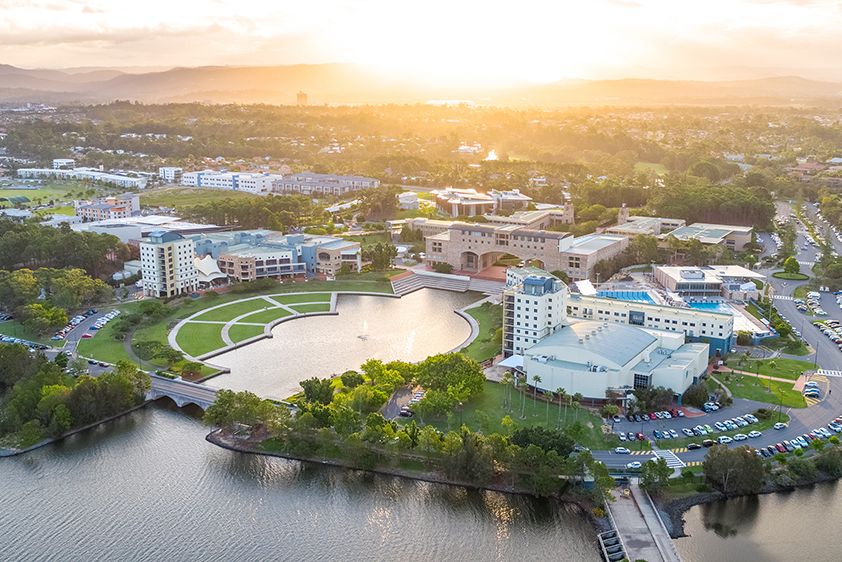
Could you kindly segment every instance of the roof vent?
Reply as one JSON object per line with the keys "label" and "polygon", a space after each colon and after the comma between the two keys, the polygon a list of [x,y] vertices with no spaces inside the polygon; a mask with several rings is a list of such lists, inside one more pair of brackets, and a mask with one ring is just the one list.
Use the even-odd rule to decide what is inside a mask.
{"label": "roof vent", "polygon": [[583,344],[584,342],[583,338],[579,338],[578,340],[579,344]]}
{"label": "roof vent", "polygon": [[601,326],[600,325],[597,329],[597,332],[602,332],[603,327]]}
{"label": "roof vent", "polygon": [[585,335],[585,339],[590,339],[591,334],[589,333]]}

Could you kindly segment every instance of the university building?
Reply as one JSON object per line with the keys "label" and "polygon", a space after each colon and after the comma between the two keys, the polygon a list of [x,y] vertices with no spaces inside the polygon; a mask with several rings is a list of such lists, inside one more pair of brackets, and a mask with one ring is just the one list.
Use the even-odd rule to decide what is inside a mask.
{"label": "university building", "polygon": [[140,256],[143,291],[146,296],[165,298],[192,293],[198,288],[198,278],[194,263],[194,244],[192,240],[185,238],[178,233],[165,231],[154,231],[140,242]]}

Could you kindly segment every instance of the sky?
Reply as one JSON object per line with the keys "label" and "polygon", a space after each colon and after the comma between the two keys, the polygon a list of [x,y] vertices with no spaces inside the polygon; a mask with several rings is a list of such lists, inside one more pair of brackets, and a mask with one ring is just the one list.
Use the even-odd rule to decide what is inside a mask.
{"label": "sky", "polygon": [[842,1],[812,0],[480,0],[0,0],[0,62],[28,68],[109,67],[159,67],[221,65],[268,65],[339,62],[358,63],[432,83],[498,84],[550,81],[569,78],[612,78],[731,79],[783,75],[842,81]]}

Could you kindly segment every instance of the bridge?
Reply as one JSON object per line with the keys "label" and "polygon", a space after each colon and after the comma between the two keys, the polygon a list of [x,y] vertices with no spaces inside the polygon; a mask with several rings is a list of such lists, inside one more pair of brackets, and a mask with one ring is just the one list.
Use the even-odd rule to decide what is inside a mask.
{"label": "bridge", "polygon": [[169,379],[149,372],[152,381],[150,390],[147,394],[147,399],[154,400],[164,397],[171,398],[180,408],[191,403],[205,410],[215,402],[218,389],[199,384],[177,379]]}
{"label": "bridge", "polygon": [[620,540],[627,560],[646,560],[650,562],[680,562],[680,558],[661,518],[648,494],[640,488],[638,482],[633,480],[627,487],[628,493],[622,493],[615,502],[606,502],[607,511]]}

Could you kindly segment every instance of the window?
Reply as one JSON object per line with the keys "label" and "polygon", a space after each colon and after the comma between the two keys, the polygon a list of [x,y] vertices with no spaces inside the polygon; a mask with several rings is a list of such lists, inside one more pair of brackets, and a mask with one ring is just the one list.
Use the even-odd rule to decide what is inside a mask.
{"label": "window", "polygon": [[634,388],[648,388],[650,385],[650,375],[640,374],[635,373],[634,376],[634,380],[633,384]]}

